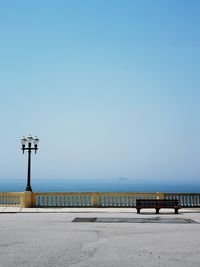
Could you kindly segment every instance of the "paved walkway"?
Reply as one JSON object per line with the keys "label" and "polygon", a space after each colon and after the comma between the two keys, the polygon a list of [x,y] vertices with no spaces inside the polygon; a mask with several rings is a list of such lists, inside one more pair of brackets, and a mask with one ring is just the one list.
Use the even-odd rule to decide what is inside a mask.
{"label": "paved walkway", "polygon": [[[73,208],[51,209],[47,208],[33,209],[7,208],[0,207],[0,257],[1,261],[0,266],[5,267],[35,267],[42,266],[47,267],[51,266],[74,267],[141,267],[145,266],[152,267],[182,267],[186,266],[199,267],[200,257],[200,209],[181,209],[178,215],[173,214],[173,210],[161,210],[160,214],[156,215],[154,210],[144,210],[141,215],[137,214],[135,209],[129,208],[120,209],[116,208]],[[86,218],[97,218],[97,221],[84,222]],[[77,218],[82,218],[82,221],[73,222]]]}

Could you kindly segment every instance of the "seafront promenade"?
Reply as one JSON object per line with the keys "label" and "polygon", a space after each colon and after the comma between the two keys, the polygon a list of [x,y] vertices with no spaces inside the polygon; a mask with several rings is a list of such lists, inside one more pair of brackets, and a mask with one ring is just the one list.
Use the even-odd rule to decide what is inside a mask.
{"label": "seafront promenade", "polygon": [[46,267],[53,266],[96,267],[147,266],[153,267],[160,266],[168,267],[171,266],[199,266],[200,258],[200,240],[199,236],[200,226],[200,208],[181,209],[178,214],[174,214],[173,210],[167,209],[161,210],[159,215],[155,215],[155,210],[143,210],[140,215],[136,213],[136,208],[32,208],[10,207],[0,207],[0,241],[0,250],[1,266],[9,267],[18,266],[22,267],[31,266],[42,266]]}

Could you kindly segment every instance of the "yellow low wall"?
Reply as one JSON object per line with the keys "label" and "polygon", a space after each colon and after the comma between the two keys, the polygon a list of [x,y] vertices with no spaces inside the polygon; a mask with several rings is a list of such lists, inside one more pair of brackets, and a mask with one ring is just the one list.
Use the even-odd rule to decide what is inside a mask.
{"label": "yellow low wall", "polygon": [[56,192],[46,192],[42,193],[38,192],[0,192],[0,206],[18,206],[23,208],[38,207],[119,207],[123,208],[128,207],[135,207],[136,203],[136,199],[173,199],[179,199],[179,204],[183,207],[200,207],[200,193],[163,193],[159,192],[151,193],[137,193],[133,192],[127,193],[128,192],[123,193],[99,192],[63,192],[54,193]]}

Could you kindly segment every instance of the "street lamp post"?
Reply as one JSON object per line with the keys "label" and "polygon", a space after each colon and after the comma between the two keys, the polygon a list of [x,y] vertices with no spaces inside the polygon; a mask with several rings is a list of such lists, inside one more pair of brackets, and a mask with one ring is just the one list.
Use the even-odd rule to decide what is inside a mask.
{"label": "street lamp post", "polygon": [[[28,166],[27,181],[27,185],[25,189],[25,191],[29,191],[32,192],[31,183],[30,184],[31,172],[31,151],[34,150],[35,150],[35,155],[38,149],[38,145],[39,139],[37,137],[33,138],[30,134],[28,137],[23,137],[21,140],[23,155],[25,150],[29,151],[28,152]],[[32,148],[32,144],[34,145]],[[27,144],[27,148],[26,146]]]}

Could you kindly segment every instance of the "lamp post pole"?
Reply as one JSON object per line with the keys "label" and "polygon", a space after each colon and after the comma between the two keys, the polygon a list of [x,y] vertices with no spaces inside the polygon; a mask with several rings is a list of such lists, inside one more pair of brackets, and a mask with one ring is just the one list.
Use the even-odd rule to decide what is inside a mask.
{"label": "lamp post pole", "polygon": [[[24,136],[21,140],[23,155],[25,150],[28,150],[28,166],[27,181],[27,185],[25,189],[25,191],[29,191],[32,192],[31,183],[31,151],[34,150],[35,150],[35,155],[38,149],[38,144],[39,140],[36,136],[33,140],[33,138],[30,134],[27,138],[25,137]],[[32,144],[34,145],[32,148]],[[27,148],[26,146],[27,144]]]}

